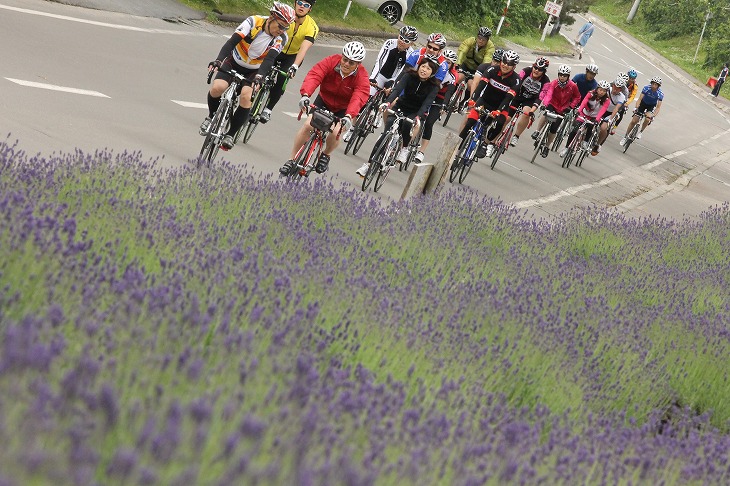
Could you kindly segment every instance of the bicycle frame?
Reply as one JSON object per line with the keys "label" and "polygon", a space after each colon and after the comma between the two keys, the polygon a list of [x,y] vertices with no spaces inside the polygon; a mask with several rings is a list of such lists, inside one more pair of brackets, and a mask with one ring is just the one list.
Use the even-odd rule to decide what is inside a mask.
{"label": "bicycle frame", "polygon": [[[589,126],[594,126],[598,123],[587,119],[584,119],[577,131],[572,141],[567,146],[568,151],[565,156],[561,167],[568,168],[570,165],[573,158],[577,156],[576,166],[581,166],[583,160],[587,154],[587,151],[583,149],[582,142],[585,141],[585,137]],[[595,127],[591,136],[597,136]]]}
{"label": "bicycle frame", "polygon": [[638,120],[627,136],[623,148],[623,153],[626,153],[629,147],[636,139],[638,133],[641,128],[646,117],[646,111],[638,115],[635,110],[631,117],[638,116]]}
{"label": "bicycle frame", "polygon": [[[312,105],[307,109],[308,114],[313,114],[316,110],[331,115],[332,121],[328,131],[312,126],[312,131],[308,139],[297,152],[294,158],[295,165],[287,175],[290,177],[308,177],[314,169],[317,162],[322,152],[328,136],[334,126],[340,123],[340,119],[327,110],[321,109]],[[342,128],[340,124],[340,128],[337,134],[337,139],[341,135]],[[300,121],[304,111],[300,111],[298,119]]]}
{"label": "bicycle frame", "polygon": [[275,85],[280,75],[286,77],[282,89],[284,91],[290,78],[287,72],[280,69],[280,62],[277,61],[266,76],[259,87],[255,91],[252,95],[252,104],[249,118],[247,122],[236,134],[234,140],[236,143],[243,132],[243,143],[247,143],[250,139],[259,123],[261,112],[265,109],[269,99],[269,95],[271,90]]}
{"label": "bicycle frame", "polygon": [[[220,149],[222,140],[229,128],[231,118],[236,108],[239,104],[240,92],[239,86],[243,85],[247,80],[245,76],[233,70],[228,71],[220,70],[234,77],[222,94],[220,100],[220,104],[213,116],[201,150],[199,155],[198,166],[204,163],[209,167]],[[210,71],[208,75],[208,84],[210,84],[213,75],[216,71]]]}
{"label": "bicycle frame", "polygon": [[482,135],[487,129],[487,123],[482,121],[482,116],[489,114],[481,108],[475,108],[480,115],[474,125],[469,131],[459,148],[451,167],[451,172],[448,180],[453,183],[456,178],[456,174],[459,173],[459,183],[463,183],[470,170],[476,157],[477,146],[480,142]]}
{"label": "bicycle frame", "polygon": [[354,155],[358,152],[367,136],[375,131],[375,121],[377,116],[380,116],[378,109],[385,97],[385,88],[379,88],[369,99],[359,113],[353,124],[353,130],[344,150],[346,156],[352,148],[352,154]]}
{"label": "bicycle frame", "polygon": [[551,111],[545,110],[542,115],[546,118],[545,122],[539,132],[538,137],[534,144],[535,148],[535,152],[534,152],[530,162],[533,163],[536,158],[538,153],[542,152],[543,148],[547,147],[550,127],[557,119],[564,119],[563,116]]}
{"label": "bicycle frame", "polygon": [[570,109],[563,115],[563,119],[556,133],[556,136],[551,147],[551,150],[558,151],[561,145],[564,138],[569,131],[573,124],[576,116],[575,109]]}
{"label": "bicycle frame", "polygon": [[374,191],[378,191],[384,182],[391,169],[395,164],[396,157],[403,145],[403,141],[400,132],[401,123],[405,122],[412,125],[414,120],[405,116],[401,111],[395,111],[387,108],[386,112],[395,117],[392,123],[388,129],[377,143],[369,162],[369,167],[362,184],[362,190],[365,191],[376,177]]}

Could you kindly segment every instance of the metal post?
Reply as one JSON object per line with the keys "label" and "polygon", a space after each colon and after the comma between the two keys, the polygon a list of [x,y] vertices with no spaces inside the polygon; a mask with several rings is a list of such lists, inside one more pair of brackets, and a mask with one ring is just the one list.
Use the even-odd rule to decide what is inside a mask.
{"label": "metal post", "polygon": [[633,20],[638,10],[641,0],[635,0],[627,18],[627,22],[631,23]]}
{"label": "metal post", "polygon": [[346,9],[343,16],[343,18],[344,20],[347,16],[352,3],[352,0],[349,0],[347,4]]}
{"label": "metal post", "polygon": [[707,22],[712,18],[712,13],[708,9],[705,19],[701,33],[693,59],[693,64],[695,63],[705,30]]}
{"label": "metal post", "polygon": [[503,11],[503,15],[501,17],[496,30],[495,35],[499,35],[502,26],[506,16],[511,0],[507,0],[507,2],[506,6]]}
{"label": "metal post", "polygon": [[550,22],[553,17],[552,15],[549,15],[546,23],[542,33],[541,42],[544,42],[545,40],[546,35],[550,25]]}

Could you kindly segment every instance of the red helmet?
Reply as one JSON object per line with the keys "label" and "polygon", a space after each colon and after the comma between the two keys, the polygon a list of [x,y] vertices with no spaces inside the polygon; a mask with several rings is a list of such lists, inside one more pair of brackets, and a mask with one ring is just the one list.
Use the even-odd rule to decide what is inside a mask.
{"label": "red helmet", "polygon": [[289,25],[295,21],[296,15],[295,10],[290,6],[279,2],[275,2],[270,9],[270,13],[278,19],[285,23]]}
{"label": "red helmet", "polygon": [[533,68],[535,68],[545,70],[548,68],[550,63],[548,59],[544,57],[538,57],[534,63],[533,64]]}

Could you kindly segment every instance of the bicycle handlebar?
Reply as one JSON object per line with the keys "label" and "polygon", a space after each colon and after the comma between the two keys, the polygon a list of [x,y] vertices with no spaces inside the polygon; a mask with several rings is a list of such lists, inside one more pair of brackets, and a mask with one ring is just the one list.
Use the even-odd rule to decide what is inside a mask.
{"label": "bicycle handlebar", "polygon": [[399,110],[386,109],[385,111],[390,114],[391,114],[395,115],[398,119],[407,121],[409,124],[413,125],[415,122],[415,120],[407,117]]}
{"label": "bicycle handlebar", "polygon": [[[332,114],[333,124],[338,124],[340,125],[336,135],[336,140],[339,140],[343,127],[341,123],[342,118],[336,116],[328,110],[322,109],[309,103],[307,106],[306,111],[308,115],[316,111],[323,111]],[[300,122],[301,118],[305,111],[300,109],[297,119]]]}

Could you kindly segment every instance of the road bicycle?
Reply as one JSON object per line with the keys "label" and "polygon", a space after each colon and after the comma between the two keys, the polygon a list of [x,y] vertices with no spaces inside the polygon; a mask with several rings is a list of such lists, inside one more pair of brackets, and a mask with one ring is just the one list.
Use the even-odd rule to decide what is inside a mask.
{"label": "road bicycle", "polygon": [[479,117],[476,122],[468,132],[466,136],[460,145],[450,169],[449,182],[453,183],[457,176],[459,183],[463,183],[473,164],[477,160],[476,153],[484,133],[496,122],[493,121],[490,125],[481,120],[485,116],[494,120],[489,113],[481,107],[473,108],[478,111]]}
{"label": "road bicycle", "polygon": [[395,117],[389,128],[381,137],[376,144],[369,162],[369,166],[365,176],[362,182],[362,191],[366,191],[373,181],[375,182],[374,191],[377,192],[382,186],[390,171],[396,163],[396,158],[403,146],[403,142],[400,130],[401,123],[407,123],[413,126],[414,120],[405,116],[400,110],[395,111],[387,108],[386,112]]}
{"label": "road bicycle", "polygon": [[643,124],[644,120],[646,116],[646,112],[642,112],[641,114],[636,114],[636,110],[633,114],[639,117],[638,121],[631,130],[627,136],[623,148],[623,153],[626,153],[630,145],[635,141],[640,130]]}
{"label": "road bicycle", "polygon": [[[405,162],[399,166],[399,171],[407,171],[412,163],[413,163],[418,152],[421,146],[421,142],[425,126],[425,121],[428,116],[428,112],[423,116],[424,120],[419,123],[417,133],[412,135],[408,147],[408,151]],[[432,106],[431,109],[439,109],[441,108]]]}
{"label": "road bicycle", "polygon": [[[223,72],[232,76],[232,80],[221,96],[219,106],[213,116],[206,132],[204,133],[205,139],[198,158],[197,166],[199,167],[204,164],[209,167],[220,149],[222,140],[228,131],[233,114],[239,104],[240,93],[244,84],[250,84],[250,81],[244,75],[232,70],[228,71],[218,67],[218,71]],[[212,70],[208,72],[207,83],[210,84],[212,78],[216,71]]]}
{"label": "road bicycle", "polygon": [[280,65],[280,61],[277,61],[263,80],[261,84],[256,91],[252,98],[252,104],[249,118],[247,122],[236,134],[233,140],[235,144],[238,140],[242,133],[244,135],[242,140],[244,144],[248,142],[259,124],[261,112],[265,109],[269,99],[271,90],[276,84],[279,76],[284,76],[284,82],[281,90],[285,90],[290,77],[286,71],[281,70]]}
{"label": "road bicycle", "polygon": [[567,136],[569,134],[575,120],[576,114],[576,109],[568,109],[565,113],[557,131],[555,138],[551,146],[551,150],[556,152],[559,151],[561,145],[563,141]]}
{"label": "road bicycle", "polygon": [[538,132],[538,135],[534,142],[535,150],[531,159],[530,162],[533,163],[539,153],[545,151],[549,151],[549,131],[551,124],[564,117],[552,111],[545,111],[544,114],[546,121]]}
{"label": "road bicycle", "polygon": [[474,74],[462,70],[458,70],[458,74],[463,74],[464,78],[461,82],[457,84],[456,88],[450,99],[448,104],[444,108],[444,113],[445,117],[442,126],[445,128],[451,116],[455,112],[463,113],[464,105],[469,95],[468,88],[468,82],[473,78]]}
{"label": "road bicycle", "polygon": [[[585,119],[578,128],[575,135],[566,148],[566,152],[563,158],[562,167],[568,169],[575,158],[575,166],[581,166],[582,162],[590,151],[598,136],[598,130],[596,126],[596,122],[591,120]],[[586,136],[587,132],[590,127],[594,127],[590,138],[586,141]]]}
{"label": "road bicycle", "polygon": [[[300,179],[309,176],[314,169],[323,151],[327,137],[335,125],[340,123],[341,119],[337,117],[330,111],[311,105],[306,110],[312,117],[310,124],[313,129],[308,139],[298,151],[293,159],[294,163],[289,170],[284,176],[294,179]],[[298,121],[306,111],[305,110],[299,112]],[[339,138],[342,131],[341,125],[336,137]]]}
{"label": "road bicycle", "polygon": [[379,88],[369,99],[358,115],[353,124],[353,130],[343,152],[347,155],[351,151],[354,156],[362,146],[366,137],[370,134],[375,132],[377,117],[381,116],[379,109],[385,98],[385,88]]}
{"label": "road bicycle", "polygon": [[[516,108],[515,112],[510,121],[503,129],[500,134],[494,142],[495,149],[492,155],[491,169],[493,170],[501,155],[507,151],[512,137],[513,136],[519,119],[522,114],[522,107],[520,106]],[[532,113],[529,116],[531,117],[527,129],[532,125],[533,118]]]}

